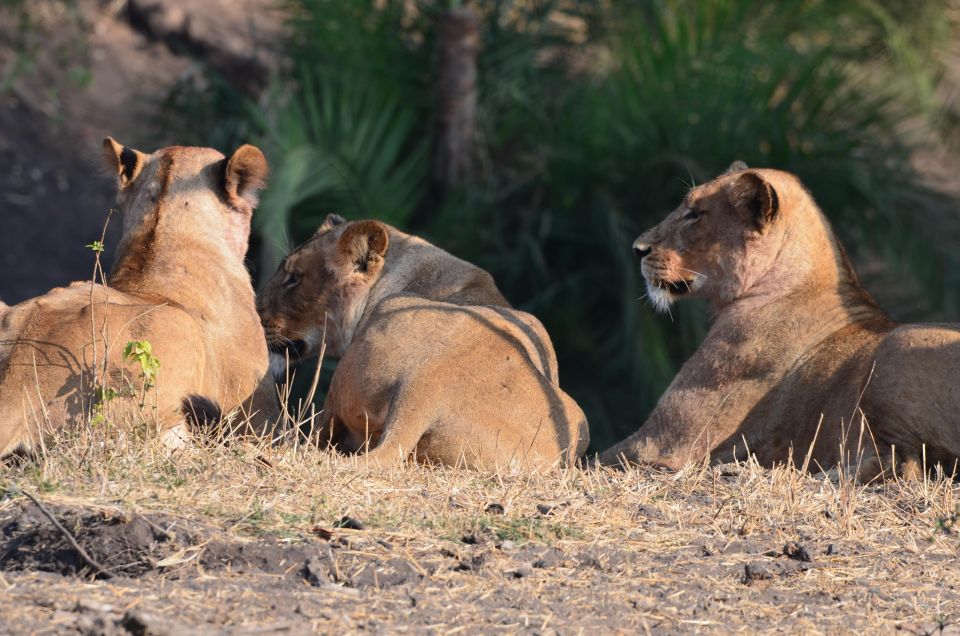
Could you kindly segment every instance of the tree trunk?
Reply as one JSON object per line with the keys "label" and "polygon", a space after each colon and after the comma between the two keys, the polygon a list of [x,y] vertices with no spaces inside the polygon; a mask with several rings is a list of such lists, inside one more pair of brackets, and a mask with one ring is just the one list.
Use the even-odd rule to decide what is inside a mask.
{"label": "tree trunk", "polygon": [[479,20],[473,9],[460,8],[448,11],[440,17],[438,28],[439,44],[438,59],[438,133],[433,166],[433,177],[436,184],[441,190],[460,184],[470,173],[473,155],[477,94],[477,58],[480,46]]}

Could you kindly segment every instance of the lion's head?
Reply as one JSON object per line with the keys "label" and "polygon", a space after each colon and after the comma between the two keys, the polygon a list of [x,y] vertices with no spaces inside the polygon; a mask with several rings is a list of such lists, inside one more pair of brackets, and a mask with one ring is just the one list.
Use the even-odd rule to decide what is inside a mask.
{"label": "lion's head", "polygon": [[319,354],[326,334],[327,353],[335,357],[341,356],[364,307],[365,298],[382,273],[389,244],[388,226],[376,221],[362,221],[348,222],[338,215],[329,215],[311,239],[295,249],[285,258],[258,297],[258,306],[271,354],[288,355],[292,361]]}
{"label": "lion's head", "polygon": [[685,296],[709,298],[715,305],[723,305],[741,296],[767,271],[776,258],[783,232],[781,222],[784,192],[795,199],[802,188],[792,175],[772,170],[750,170],[741,162],[735,162],[723,175],[690,191],[679,206],[660,223],[637,238],[633,245],[634,254],[639,258],[649,297],[655,308],[664,312],[675,299]]}
{"label": "lion's head", "polygon": [[106,166],[118,179],[117,202],[123,214],[122,238],[118,249],[119,253],[140,256],[125,260],[120,257],[118,271],[114,271],[113,282],[136,273],[142,259],[158,236],[164,234],[174,240],[186,240],[172,237],[182,228],[189,228],[192,236],[198,238],[209,237],[211,245],[228,252],[233,260],[241,264],[246,252],[253,210],[256,205],[258,190],[263,187],[268,171],[266,159],[260,150],[250,145],[241,146],[228,158],[210,148],[168,147],[149,154],[122,145],[108,137],[103,141],[103,155]]}

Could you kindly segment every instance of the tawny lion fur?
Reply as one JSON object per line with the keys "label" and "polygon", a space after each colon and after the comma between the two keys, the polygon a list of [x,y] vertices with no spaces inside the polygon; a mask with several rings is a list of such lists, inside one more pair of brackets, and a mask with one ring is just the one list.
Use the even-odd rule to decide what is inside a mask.
{"label": "tawny lion fur", "polygon": [[865,480],[898,473],[910,477],[939,463],[948,474],[954,471],[960,452],[960,325],[898,325],[891,321],[860,284],[843,249],[815,201],[794,175],[770,169],[749,170],[739,162],[717,179],[692,190],[678,208],[634,243],[653,305],[665,309],[675,298],[687,295],[710,299],[714,320],[705,341],[682,368],[646,422],[634,434],[601,454],[601,463],[637,462],[677,468],[710,455],[716,462],[745,457],[749,450],[764,466],[792,459],[801,466],[810,454],[809,470],[831,469],[839,465]]}
{"label": "tawny lion fur", "polygon": [[[255,308],[254,294],[244,261],[256,192],[262,186],[268,167],[261,151],[244,145],[228,159],[211,148],[168,147],[148,155],[122,146],[110,138],[104,141],[104,158],[119,182],[118,203],[121,210],[123,227],[114,267],[106,285],[79,282],[5,309],[0,318],[0,457],[18,449],[35,450],[49,432],[95,419],[141,421],[153,425],[167,444],[179,447],[185,440],[188,420],[206,421],[234,409],[253,394],[265,376],[269,364],[264,335]],[[160,365],[155,386],[147,390],[139,363],[122,359],[127,342],[148,340]],[[256,407],[267,409],[272,401],[262,396]]]}
{"label": "tawny lion fur", "polygon": [[336,440],[343,449],[358,451],[369,446],[368,459],[383,463],[398,463],[412,454],[423,461],[493,470],[508,469],[536,471],[574,463],[589,443],[586,418],[576,403],[559,388],[555,353],[548,335],[536,317],[511,308],[488,273],[420,239],[373,220],[348,223],[332,214],[311,240],[290,253],[260,296],[260,310],[272,352],[287,349],[291,356],[316,356],[325,338],[327,354],[340,358],[324,407],[321,434]]}

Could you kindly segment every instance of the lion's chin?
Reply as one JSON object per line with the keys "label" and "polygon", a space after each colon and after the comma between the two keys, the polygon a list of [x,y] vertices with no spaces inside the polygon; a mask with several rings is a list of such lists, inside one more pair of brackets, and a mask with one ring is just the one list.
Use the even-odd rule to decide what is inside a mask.
{"label": "lion's chin", "polygon": [[669,307],[677,298],[694,292],[697,286],[699,281],[695,279],[669,282],[662,279],[646,279],[647,295],[655,310],[662,313],[669,311]]}
{"label": "lion's chin", "polygon": [[274,381],[279,384],[285,384],[287,381],[288,367],[287,356],[278,353],[272,352],[269,355],[269,372]]}
{"label": "lion's chin", "polygon": [[281,356],[289,355],[292,360],[298,361],[305,356],[309,347],[306,341],[299,339],[294,340],[286,339],[281,340],[276,340],[268,342],[268,349],[271,354],[277,354]]}
{"label": "lion's chin", "polygon": [[288,340],[281,342],[268,342],[269,358],[269,371],[275,382],[282,384],[287,383],[290,370],[298,365],[307,352],[308,346],[304,340]]}

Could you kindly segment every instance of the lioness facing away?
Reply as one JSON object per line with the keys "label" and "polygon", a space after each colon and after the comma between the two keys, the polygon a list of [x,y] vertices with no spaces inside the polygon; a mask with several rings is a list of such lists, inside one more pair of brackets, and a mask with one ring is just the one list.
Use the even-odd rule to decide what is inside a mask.
{"label": "lioness facing away", "polygon": [[577,404],[559,388],[555,355],[548,335],[536,317],[511,308],[488,273],[424,241],[376,221],[347,222],[332,214],[309,241],[289,254],[260,296],[259,309],[274,358],[316,356],[325,340],[328,354],[342,358],[332,379],[322,416],[321,437],[337,440],[343,449],[356,451],[370,444],[367,458],[383,463],[396,463],[415,453],[419,460],[484,469],[543,470],[555,465],[572,465],[589,443],[586,419]]}
{"label": "lioness facing away", "polygon": [[154,424],[168,445],[183,445],[187,420],[207,420],[238,406],[252,394],[268,371],[268,354],[249,275],[243,263],[257,191],[263,184],[268,168],[261,150],[247,144],[228,158],[208,148],[168,147],[147,155],[107,138],[103,145],[105,161],[118,178],[118,203],[122,213],[122,235],[108,284],[76,283],[3,310],[0,320],[0,457],[18,449],[34,449],[48,431],[95,418],[122,418]]}
{"label": "lioness facing away", "polygon": [[601,463],[637,462],[676,468],[709,454],[716,461],[744,458],[749,451],[765,466],[792,459],[813,469],[830,469],[840,464],[863,480],[894,473],[912,477],[939,462],[948,474],[954,471],[960,448],[960,325],[895,325],[861,286],[844,251],[810,194],[794,175],[771,169],[750,170],[738,161],[725,175],[694,189],[662,223],[640,236],[634,244],[652,304],[662,310],[683,295],[705,297],[712,303],[713,323],[704,343],[684,365],[644,425],[637,432],[600,455]]}

